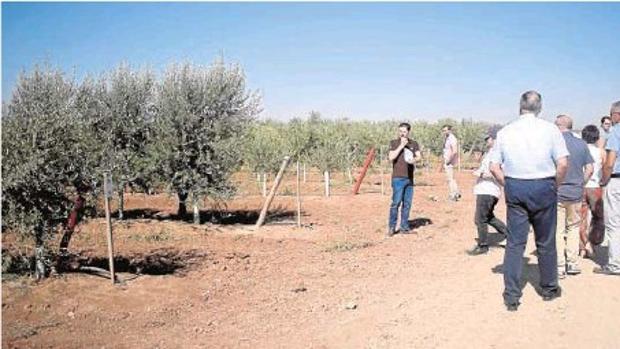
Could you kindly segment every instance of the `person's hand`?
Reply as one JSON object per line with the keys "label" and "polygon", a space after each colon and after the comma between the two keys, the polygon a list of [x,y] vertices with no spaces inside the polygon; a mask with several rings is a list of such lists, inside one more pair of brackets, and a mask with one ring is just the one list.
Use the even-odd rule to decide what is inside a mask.
{"label": "person's hand", "polygon": [[409,141],[408,138],[402,137],[400,139],[400,146],[403,147],[407,145]]}

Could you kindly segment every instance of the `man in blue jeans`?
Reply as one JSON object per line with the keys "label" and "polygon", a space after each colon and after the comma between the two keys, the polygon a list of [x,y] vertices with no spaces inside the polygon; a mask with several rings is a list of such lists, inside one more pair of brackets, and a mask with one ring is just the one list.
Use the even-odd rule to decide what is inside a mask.
{"label": "man in blue jeans", "polygon": [[421,158],[420,151],[418,143],[409,138],[410,126],[408,123],[400,123],[398,130],[398,138],[390,142],[388,157],[393,166],[392,177],[392,187],[393,193],[389,216],[389,226],[387,236],[389,237],[395,234],[399,207],[402,203],[401,213],[400,233],[405,234],[410,233],[409,220],[408,222],[413,196],[413,188],[414,166],[415,162]]}
{"label": "man in blue jeans", "polygon": [[568,165],[568,152],[564,138],[555,125],[538,117],[542,107],[541,95],[535,91],[527,91],[520,98],[520,117],[507,125],[498,133],[496,143],[491,153],[491,171],[500,184],[504,185],[507,210],[508,233],[503,266],[504,280],[504,303],[509,311],[517,311],[522,293],[520,284],[523,262],[523,255],[527,241],[530,223],[534,231],[540,275],[540,284],[543,300],[549,301],[562,295],[558,282],[556,236],[557,214],[557,189],[564,179]]}

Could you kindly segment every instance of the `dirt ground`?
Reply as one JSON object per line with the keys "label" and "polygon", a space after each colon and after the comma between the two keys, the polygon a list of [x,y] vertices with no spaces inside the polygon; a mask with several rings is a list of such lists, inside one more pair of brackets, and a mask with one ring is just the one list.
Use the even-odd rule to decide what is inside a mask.
{"label": "dirt ground", "polygon": [[[263,199],[250,190],[224,207],[233,213],[212,224],[209,212],[203,213],[204,224],[195,225],[171,218],[177,203],[166,195],[150,196],[137,194],[127,197],[128,220],[114,223],[115,246],[122,284],[114,285],[104,278],[80,273],[65,273],[37,283],[26,277],[5,277],[2,284],[2,348],[453,348],[620,348],[620,278],[593,274],[594,260],[581,260],[583,274],[562,280],[563,297],[544,303],[536,291],[538,272],[533,242],[529,241],[524,258],[524,294],[519,312],[507,312],[501,299],[503,247],[495,245],[487,255],[472,257],[464,252],[474,244],[472,178],[464,171],[457,176],[464,195],[459,203],[448,202],[445,184],[440,174],[424,174],[418,180],[411,217],[417,233],[384,238],[390,195],[381,195],[379,181],[370,178],[359,196],[348,196],[346,184],[330,198],[321,197],[317,178],[315,195],[303,197],[303,228],[293,226],[294,196],[278,196],[273,204],[275,215],[262,230],[254,231],[251,224]],[[105,219],[93,219],[81,225],[70,250],[90,258],[93,265],[106,266]],[[505,207],[501,202],[497,216],[505,218]],[[143,274],[133,277],[136,268]],[[5,246],[12,243],[3,236]]]}

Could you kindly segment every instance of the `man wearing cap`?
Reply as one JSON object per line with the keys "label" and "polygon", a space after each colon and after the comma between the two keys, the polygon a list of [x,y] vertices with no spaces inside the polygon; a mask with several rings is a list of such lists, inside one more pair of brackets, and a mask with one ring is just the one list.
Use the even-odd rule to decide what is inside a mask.
{"label": "man wearing cap", "polygon": [[498,233],[506,236],[507,232],[507,228],[505,224],[494,215],[494,209],[498,201],[501,194],[501,187],[490,171],[490,151],[492,150],[497,134],[497,129],[492,128],[485,137],[487,151],[483,157],[479,168],[473,173],[477,180],[473,190],[476,197],[475,223],[477,227],[478,234],[477,245],[467,253],[471,255],[478,255],[485,254],[489,251],[488,238],[488,224],[496,229]]}
{"label": "man wearing cap", "polygon": [[620,162],[617,157],[620,152],[620,100],[612,104],[610,112],[610,116],[614,125],[611,131],[605,148],[607,152],[607,157],[603,169],[603,174],[600,183],[601,187],[605,187],[604,201],[605,219],[605,234],[609,244],[608,251],[608,263],[600,267],[595,268],[594,272],[599,274],[614,275],[620,275]]}
{"label": "man wearing cap", "polygon": [[530,224],[533,228],[536,242],[538,263],[540,272],[540,284],[543,300],[548,301],[561,296],[561,290],[558,284],[556,242],[557,206],[557,188],[563,181],[568,165],[568,151],[564,140],[558,128],[553,124],[537,117],[542,108],[542,97],[537,91],[528,91],[522,94],[520,101],[520,117],[511,122],[498,132],[496,142],[491,154],[491,171],[500,184],[504,185],[507,210],[507,220],[508,232],[503,268],[505,289],[503,293],[504,303],[509,311],[517,311],[522,294],[520,281],[523,263],[522,259],[527,241]]}
{"label": "man wearing cap", "polygon": [[558,115],[555,122],[562,135],[569,153],[569,163],[566,175],[558,189],[558,219],[556,233],[556,239],[558,259],[558,277],[563,278],[567,275],[576,275],[582,272],[578,263],[578,255],[580,238],[579,229],[581,222],[580,210],[585,185],[593,173],[593,165],[594,161],[586,144],[582,139],[578,138],[572,133],[573,123],[572,119],[566,115]]}

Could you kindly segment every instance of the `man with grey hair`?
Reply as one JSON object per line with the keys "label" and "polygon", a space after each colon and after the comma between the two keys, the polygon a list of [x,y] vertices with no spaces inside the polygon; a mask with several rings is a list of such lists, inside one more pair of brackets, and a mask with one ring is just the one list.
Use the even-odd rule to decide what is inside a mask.
{"label": "man with grey hair", "polygon": [[579,238],[580,240],[579,230],[581,223],[581,217],[580,212],[585,183],[587,183],[593,172],[593,159],[585,141],[575,136],[572,131],[574,121],[567,115],[558,115],[555,122],[562,135],[569,153],[569,166],[563,181],[558,189],[558,202],[557,233],[556,240],[558,260],[558,277],[562,279],[567,275],[576,275],[582,272],[578,264]]}
{"label": "man with grey hair", "polygon": [[537,91],[528,91],[522,94],[520,102],[520,117],[511,122],[498,132],[496,143],[491,153],[491,171],[500,184],[504,185],[507,210],[508,233],[503,266],[504,280],[504,303],[509,311],[517,310],[522,293],[520,285],[522,270],[522,260],[531,223],[534,231],[540,275],[540,283],[543,300],[548,301],[561,296],[561,290],[558,284],[556,242],[557,206],[557,188],[563,181],[568,165],[568,151],[563,137],[555,125],[537,117],[542,108],[542,98]]}
{"label": "man with grey hair", "polygon": [[606,162],[603,166],[603,174],[599,185],[606,188],[604,196],[605,224],[605,233],[609,244],[608,251],[608,260],[606,264],[599,268],[595,268],[594,272],[599,274],[614,275],[620,275],[620,162],[617,157],[620,152],[620,100],[612,104],[610,111],[610,116],[614,125],[612,129],[605,148],[607,152]]}

